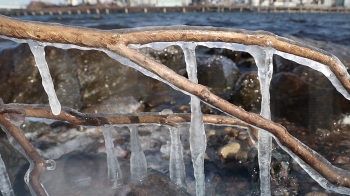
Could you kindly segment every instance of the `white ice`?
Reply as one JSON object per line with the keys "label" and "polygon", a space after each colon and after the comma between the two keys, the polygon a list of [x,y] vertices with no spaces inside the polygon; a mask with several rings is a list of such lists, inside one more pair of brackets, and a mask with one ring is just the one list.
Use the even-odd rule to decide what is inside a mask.
{"label": "white ice", "polygon": [[174,127],[169,127],[171,139],[170,156],[169,170],[170,172],[170,179],[177,185],[181,187],[186,188],[185,178],[186,176],[185,172],[185,168],[183,156],[183,149],[180,137],[181,132],[179,126],[178,128]]}
{"label": "white ice", "polygon": [[[273,56],[273,50],[269,48],[264,48],[257,46],[248,46],[247,51],[254,57],[255,61],[258,68],[258,73],[262,97],[261,106],[261,110],[260,115],[266,119],[271,120],[270,103],[270,91],[269,93],[270,82],[272,78],[273,68],[272,58]],[[265,130],[259,129],[258,138],[258,157],[259,167],[260,185],[261,195],[271,195],[270,184],[270,170],[271,158],[272,142],[272,138],[270,134]]]}
{"label": "white ice", "polygon": [[5,165],[0,154],[0,190],[3,196],[14,196],[14,191],[13,191],[9,177],[7,173]]}
{"label": "white ice", "polygon": [[122,174],[119,163],[117,157],[116,151],[115,150],[113,141],[112,134],[113,127],[108,125],[104,125],[102,129],[105,142],[106,151],[107,155],[107,160],[108,174],[109,180],[110,180],[112,184],[112,188],[116,188],[122,185]]}
{"label": "white ice", "polygon": [[42,46],[38,43],[34,41],[29,40],[28,43],[33,54],[35,59],[36,64],[39,70],[40,74],[42,78],[42,84],[46,93],[47,93],[49,99],[49,103],[53,114],[56,115],[60,114],[61,110],[61,105],[58,99],[56,94],[51,76],[49,70],[45,57],[45,51],[43,46]]}
{"label": "white ice", "polygon": [[138,133],[138,125],[129,125],[130,133],[130,144],[131,148],[129,149],[131,150],[130,165],[131,181],[135,183],[141,183],[146,180],[145,179],[147,176],[147,165],[146,158],[142,149],[141,146]]}
{"label": "white ice", "polygon": [[[203,122],[202,118],[202,114],[200,104],[200,100],[198,97],[191,95],[191,112],[190,135],[190,148],[191,154],[194,170],[194,174],[196,181],[196,196],[205,196],[205,186],[204,163],[204,159],[206,147],[206,136]],[[179,44],[183,50],[185,58],[186,64],[186,69],[188,74],[189,80],[195,83],[198,83],[197,72],[197,65],[196,61],[195,50],[196,44],[190,43]]]}

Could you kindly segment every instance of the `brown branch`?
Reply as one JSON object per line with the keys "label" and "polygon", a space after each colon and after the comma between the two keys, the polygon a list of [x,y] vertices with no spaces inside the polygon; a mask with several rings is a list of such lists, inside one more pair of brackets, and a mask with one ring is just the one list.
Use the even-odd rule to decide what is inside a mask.
{"label": "brown branch", "polygon": [[118,30],[108,31],[95,29],[67,26],[65,25],[23,21],[3,16],[0,15],[0,34],[9,37],[21,39],[30,39],[43,42],[70,44],[87,47],[100,48],[108,49],[120,54],[121,47],[130,44],[145,44],[155,42],[172,42],[176,41],[199,42],[216,42],[239,43],[247,45],[256,45],[265,47],[267,46],[283,52],[310,59],[329,66],[335,75],[350,94],[350,83],[341,67],[338,66],[338,61],[330,53],[277,36],[271,33],[260,31],[251,31],[236,29],[201,27],[175,26],[171,27],[142,28],[123,30]]}
{"label": "brown branch", "polygon": [[[45,105],[17,104],[7,104],[6,106],[14,110],[21,109],[25,109],[26,117],[30,117],[44,119],[50,119],[60,121],[64,121],[73,124],[77,125],[90,126],[96,126],[125,124],[149,124],[153,123],[162,125],[175,126],[180,123],[186,123],[191,121],[191,114],[182,114],[178,113],[170,114],[163,115],[159,113],[148,113],[126,114],[107,114],[95,113],[91,114],[81,113],[77,111],[67,107],[62,107],[61,113],[58,115],[54,115],[51,110],[49,106]],[[225,116],[213,115],[203,115],[203,122],[212,124],[221,125],[229,125],[246,127],[252,130],[256,135],[257,130],[241,120],[230,117]]]}
{"label": "brown branch", "polygon": [[0,98],[0,108],[2,112],[0,114],[0,125],[6,133],[7,133],[8,137],[12,137],[16,140],[23,150],[25,154],[24,155],[34,163],[34,167],[29,174],[29,183],[31,187],[37,195],[47,195],[45,190],[41,185],[40,181],[40,177],[45,168],[51,166],[44,161],[36,150],[30,143],[25,136],[22,131],[9,120],[9,113],[3,112],[4,111],[11,111],[15,113],[15,115],[21,115],[25,116],[25,110],[20,108],[12,108],[2,107],[4,106]]}
{"label": "brown branch", "polygon": [[127,47],[128,44],[142,44],[154,42],[169,42],[173,41],[202,42],[208,41],[215,42],[239,43],[247,45],[255,45],[272,47],[278,50],[302,57],[311,59],[329,66],[335,75],[342,84],[346,90],[350,93],[350,84],[344,71],[338,64],[337,60],[328,53],[284,39],[270,33],[198,27],[173,27],[153,29],[143,28],[129,30],[113,31],[105,31],[48,24],[21,21],[0,16],[0,35],[22,39],[31,39],[39,41],[48,42],[70,44],[95,48],[105,48],[127,58],[148,70],[156,74],[173,85],[198,97],[203,101],[220,109],[225,112],[238,118],[250,124],[263,129],[269,132],[279,139],[282,145],[284,145],[332,183],[350,188],[350,177],[349,173],[334,167],[330,167],[324,162],[292,137],[283,126],[263,118],[259,115],[248,112],[224,100],[210,92],[207,87],[193,83],[185,78],[178,75],[170,69]]}

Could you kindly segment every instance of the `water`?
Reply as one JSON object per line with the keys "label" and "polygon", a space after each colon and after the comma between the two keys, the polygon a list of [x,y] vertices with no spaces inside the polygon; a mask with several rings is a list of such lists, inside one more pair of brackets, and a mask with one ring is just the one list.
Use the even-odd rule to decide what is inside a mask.
{"label": "water", "polygon": [[317,14],[307,13],[303,14],[297,13],[250,13],[246,12],[242,13],[236,12],[218,13],[215,12],[211,13],[186,13],[182,14],[176,13],[145,13],[113,14],[88,15],[82,14],[83,15],[41,16],[21,16],[20,19],[29,20],[58,23],[76,26],[80,26],[104,29],[129,28],[135,27],[156,26],[182,25],[197,26],[208,26],[234,28],[240,28],[250,30],[262,30],[271,32],[280,35],[292,35],[305,38],[309,38],[317,40],[329,41],[350,46],[350,15],[346,14]]}

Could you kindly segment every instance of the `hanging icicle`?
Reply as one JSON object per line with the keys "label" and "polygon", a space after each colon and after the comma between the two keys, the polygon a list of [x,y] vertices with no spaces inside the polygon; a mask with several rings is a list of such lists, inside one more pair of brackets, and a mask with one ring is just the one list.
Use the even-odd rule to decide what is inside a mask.
{"label": "hanging icicle", "polygon": [[122,185],[123,181],[122,180],[122,174],[114,146],[112,135],[112,129],[114,128],[109,125],[104,125],[103,130],[103,134],[105,142],[106,151],[107,155],[107,159],[108,175],[109,179],[112,184],[112,188],[117,188]]}
{"label": "hanging icicle", "polygon": [[180,138],[181,131],[180,127],[176,128],[176,127],[169,127],[171,139],[170,158],[170,162],[169,166],[170,176],[171,180],[177,185],[181,187],[186,188],[185,178],[186,178],[184,161],[183,156],[183,149],[182,144]]}
{"label": "hanging icicle", "polygon": [[130,140],[131,150],[130,165],[131,181],[135,183],[139,183],[144,181],[147,176],[147,163],[146,158],[142,149],[141,146],[138,133],[138,125],[131,125],[129,126],[130,132]]}
{"label": "hanging icicle", "polygon": [[[206,138],[204,126],[202,118],[202,114],[200,104],[200,100],[195,96],[191,95],[191,113],[190,136],[190,146],[191,154],[194,170],[194,175],[196,179],[196,196],[205,196],[205,186],[204,163],[204,158],[206,147]],[[198,83],[197,74],[197,66],[195,53],[195,49],[196,45],[192,43],[185,43],[180,45],[184,52],[186,64],[186,68],[189,78],[193,82]]]}
{"label": "hanging icicle", "polygon": [[[246,49],[254,58],[258,69],[259,80],[262,97],[261,106],[261,110],[260,115],[267,119],[271,120],[270,103],[270,94],[269,89],[273,71],[273,65],[272,61],[273,53],[272,49],[268,48],[262,48],[258,46],[251,46]],[[272,138],[270,134],[265,130],[259,129],[258,138],[258,149],[260,180],[260,185],[261,195],[265,196],[271,195],[270,182],[270,170],[271,158],[272,142]]]}
{"label": "hanging icicle", "polygon": [[33,54],[35,59],[36,64],[39,70],[40,74],[42,78],[42,84],[46,93],[47,93],[49,99],[49,103],[53,114],[56,115],[60,114],[61,109],[61,105],[57,97],[54,87],[53,83],[45,57],[45,53],[44,46],[39,45],[38,43],[31,40],[29,40],[28,43]]}

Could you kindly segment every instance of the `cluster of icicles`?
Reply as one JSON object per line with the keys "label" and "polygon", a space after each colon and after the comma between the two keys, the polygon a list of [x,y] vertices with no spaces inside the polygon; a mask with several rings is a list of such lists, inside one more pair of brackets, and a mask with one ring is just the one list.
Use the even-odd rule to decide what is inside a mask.
{"label": "cluster of icicles", "polygon": [[[35,42],[31,40],[27,41],[3,37],[21,43],[28,43],[34,55],[36,63],[41,75],[44,89],[48,95],[51,108],[53,114],[58,115],[62,109],[59,101],[58,101],[45,57],[44,47],[49,45],[59,48],[66,49],[75,48],[83,50],[100,50],[104,52],[109,56],[123,64],[136,69],[146,75],[168,84],[175,89],[191,96],[190,147],[196,182],[196,196],[205,196],[204,158],[206,147],[206,138],[200,106],[200,99],[197,97],[181,90],[149,71],[127,59],[115,53],[103,49],[87,48],[72,45]],[[350,100],[350,96],[328,67],[315,61],[278,51],[270,47],[250,46],[239,44],[216,42],[158,42],[143,45],[133,44],[128,47],[136,49],[147,47],[157,50],[161,50],[172,45],[177,45],[181,47],[184,53],[186,64],[186,69],[190,80],[195,83],[198,83],[195,49],[198,44],[210,48],[223,48],[235,51],[249,52],[254,58],[258,68],[258,73],[261,87],[262,97],[261,115],[267,119],[271,119],[269,86],[272,76],[273,69],[272,58],[274,54],[307,66],[323,73],[343,96]],[[271,149],[272,135],[265,131],[260,129],[258,140],[258,150],[260,173],[260,183],[261,195],[271,195],[270,186],[270,175]],[[185,177],[185,170],[183,158],[182,146],[180,138],[180,130],[174,127],[170,127],[171,142],[170,161],[169,167],[171,180],[180,187],[186,188]],[[138,134],[138,125],[128,125],[130,130],[130,136],[131,154],[130,163],[131,179],[135,182],[142,181],[147,175],[147,162],[139,141]],[[108,172],[109,178],[113,185],[112,188],[116,188],[122,184],[122,175],[115,151],[111,132],[113,127],[108,124],[102,127],[105,140],[107,157]],[[288,149],[280,144],[278,140],[274,138],[279,145],[316,181],[324,188],[338,193],[350,195],[350,189],[333,185]],[[4,164],[0,155],[0,188],[3,195],[14,195]],[[325,163],[331,167],[333,167],[328,161],[310,149],[317,156]],[[165,110],[159,114],[171,114],[171,111]],[[338,60],[340,67],[347,73],[342,63]]]}

